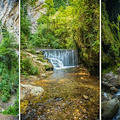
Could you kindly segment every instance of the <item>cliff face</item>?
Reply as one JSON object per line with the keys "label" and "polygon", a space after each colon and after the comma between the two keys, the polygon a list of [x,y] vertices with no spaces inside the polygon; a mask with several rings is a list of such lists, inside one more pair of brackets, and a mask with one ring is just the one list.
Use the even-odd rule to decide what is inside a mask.
{"label": "cliff face", "polygon": [[[19,0],[0,0],[0,20],[2,24],[3,25],[1,26],[6,25],[7,28],[9,32],[15,34],[13,35],[17,38],[17,42],[19,42]],[[1,35],[0,40],[2,40],[2,36]]]}
{"label": "cliff face", "polygon": [[46,12],[45,8],[42,8],[43,3],[44,5],[45,0],[37,0],[34,7],[31,7],[29,4],[29,7],[27,9],[27,15],[31,22],[31,27],[30,25],[31,33],[35,34],[34,33],[36,32],[37,28],[37,19],[41,17],[40,16],[43,14],[46,14]]}

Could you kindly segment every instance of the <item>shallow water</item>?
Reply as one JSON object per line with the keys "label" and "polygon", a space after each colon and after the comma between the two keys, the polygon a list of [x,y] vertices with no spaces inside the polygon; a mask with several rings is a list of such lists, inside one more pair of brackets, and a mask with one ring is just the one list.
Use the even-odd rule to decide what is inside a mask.
{"label": "shallow water", "polygon": [[[110,120],[120,120],[120,108],[118,112],[113,118],[113,119]],[[119,96],[120,96],[120,88],[116,94],[114,95]]]}
{"label": "shallow water", "polygon": [[74,68],[65,69],[59,70],[55,70],[54,73],[47,78],[42,80],[34,80],[33,84],[36,86],[41,86],[45,91],[45,92],[42,96],[34,97],[30,96],[26,96],[26,100],[30,101],[29,102],[28,106],[24,114],[21,115],[21,119],[24,120],[72,120],[95,120],[99,119],[99,82],[98,78],[90,76],[86,69],[82,67],[76,67]]}

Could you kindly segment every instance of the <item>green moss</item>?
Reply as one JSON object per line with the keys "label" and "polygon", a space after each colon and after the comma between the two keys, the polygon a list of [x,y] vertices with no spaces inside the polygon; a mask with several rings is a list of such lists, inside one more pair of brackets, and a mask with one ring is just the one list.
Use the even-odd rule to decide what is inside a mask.
{"label": "green moss", "polygon": [[40,61],[42,62],[46,62],[45,61],[42,56],[36,59]]}
{"label": "green moss", "polygon": [[46,70],[47,70],[51,67],[49,65],[44,65]]}
{"label": "green moss", "polygon": [[28,52],[34,54],[36,54],[36,51],[33,49],[27,49],[29,50],[25,50]]}

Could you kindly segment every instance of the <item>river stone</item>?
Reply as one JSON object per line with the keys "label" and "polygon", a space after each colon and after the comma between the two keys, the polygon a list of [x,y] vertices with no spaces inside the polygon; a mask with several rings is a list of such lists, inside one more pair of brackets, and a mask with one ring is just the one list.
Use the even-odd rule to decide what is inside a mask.
{"label": "river stone", "polygon": [[115,87],[110,87],[110,91],[116,93],[118,92],[118,89]]}
{"label": "river stone", "polygon": [[111,118],[118,112],[119,108],[119,101],[116,97],[115,99],[112,99],[108,101],[105,101],[101,103],[102,111],[102,120],[109,120]]}
{"label": "river stone", "polygon": [[42,52],[40,51],[36,51],[36,54],[42,54]]}
{"label": "river stone", "polygon": [[33,88],[30,93],[33,95],[41,95],[44,91],[45,90],[41,87],[33,87]]}
{"label": "river stone", "polygon": [[25,96],[30,93],[31,94],[34,96],[39,95],[41,95],[44,91],[45,90],[41,87],[38,87],[30,85],[27,85],[21,84],[21,92],[20,99],[24,99]]}
{"label": "river stone", "polygon": [[84,99],[88,100],[86,99],[90,98],[86,95],[83,95]]}
{"label": "river stone", "polygon": [[[110,84],[118,88],[120,85],[120,75],[117,75],[115,74],[111,71],[112,72],[106,73],[102,76],[102,81],[109,83],[110,86]],[[103,84],[103,83],[102,82],[102,84]],[[105,84],[104,83],[104,85],[105,85]]]}
{"label": "river stone", "polygon": [[120,75],[120,66],[116,71],[117,74]]}
{"label": "river stone", "polygon": [[106,100],[104,101],[109,100],[112,98],[112,94],[106,92],[102,92],[101,95],[101,101],[102,101]]}

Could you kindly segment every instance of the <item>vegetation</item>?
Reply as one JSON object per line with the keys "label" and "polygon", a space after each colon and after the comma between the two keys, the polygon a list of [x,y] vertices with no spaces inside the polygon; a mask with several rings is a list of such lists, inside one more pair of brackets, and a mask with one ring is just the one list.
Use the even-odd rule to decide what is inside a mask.
{"label": "vegetation", "polygon": [[[21,69],[20,67],[21,71],[21,74],[30,75],[39,75],[39,73],[38,68],[33,66],[32,61],[30,57],[27,57],[27,55],[25,53],[21,52],[21,59],[20,63]],[[32,50],[32,52],[33,52],[33,51]]]}
{"label": "vegetation", "polygon": [[15,94],[17,96],[17,100],[14,105],[14,106],[10,108],[14,110],[7,112],[2,112],[4,113],[17,115],[19,112],[19,106],[18,97],[19,93],[17,92],[19,89],[19,68],[18,57],[16,53],[16,48],[17,50],[18,46],[15,42],[15,40],[14,36],[10,34],[7,30],[6,26],[4,26],[0,29],[3,37],[3,39],[0,45],[0,87],[1,99],[3,102],[7,102],[10,98],[12,94]]}
{"label": "vegetation", "polygon": [[[120,17],[119,13],[120,15],[118,8],[119,10],[120,3],[119,1],[115,1],[117,2],[117,7],[115,2],[114,4],[113,1],[109,0],[111,1],[106,0],[106,1],[103,0],[102,5],[102,65],[103,71],[106,69],[111,70],[109,69],[113,69],[114,66],[118,66],[118,64],[120,60],[120,27],[119,25],[120,21]],[[112,3],[112,8],[111,6]]]}
{"label": "vegetation", "polygon": [[47,3],[42,5],[42,8],[46,8],[46,14],[41,15],[41,17],[37,20],[38,24],[38,28],[35,34],[31,33],[30,27],[31,25],[29,18],[27,16],[27,7],[28,5],[33,6],[31,5],[37,6],[35,3],[36,0],[34,0],[31,2],[28,0],[26,1],[22,1],[21,4],[21,49],[32,48],[42,48],[63,49],[78,49],[80,58],[89,69],[92,74],[97,75],[99,74],[98,68],[99,66],[99,21],[100,17],[99,12],[99,1],[93,0],[85,0],[87,1],[81,0],[58,0],[47,0],[44,2]]}

